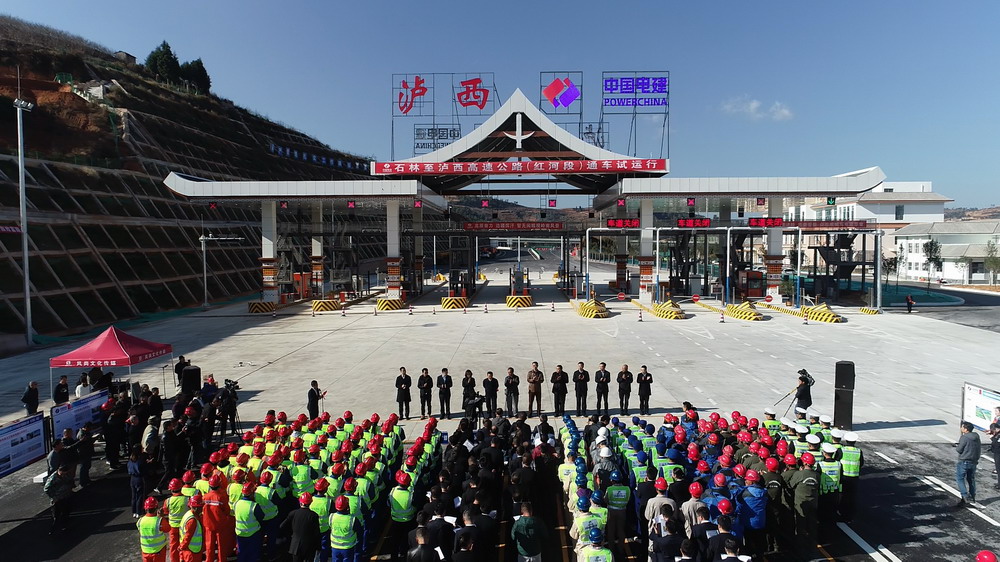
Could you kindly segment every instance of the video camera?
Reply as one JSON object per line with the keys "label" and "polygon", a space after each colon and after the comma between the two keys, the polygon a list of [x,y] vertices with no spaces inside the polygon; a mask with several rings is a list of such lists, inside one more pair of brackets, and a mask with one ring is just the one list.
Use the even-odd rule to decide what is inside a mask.
{"label": "video camera", "polygon": [[807,384],[811,387],[815,384],[815,379],[809,374],[807,370],[803,368],[796,372],[799,376],[806,379]]}
{"label": "video camera", "polygon": [[240,389],[238,382],[234,380],[230,379],[225,379],[224,382],[225,388],[226,388],[232,391],[235,391]]}

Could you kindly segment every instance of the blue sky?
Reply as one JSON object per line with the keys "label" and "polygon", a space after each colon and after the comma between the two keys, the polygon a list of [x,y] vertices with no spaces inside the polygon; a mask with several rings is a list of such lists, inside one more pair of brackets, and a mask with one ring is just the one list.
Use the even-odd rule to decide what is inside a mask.
{"label": "blue sky", "polygon": [[[946,3],[923,1],[766,2],[592,1],[545,3],[514,0],[490,3],[441,1],[399,2],[177,0],[168,2],[36,0],[5,6],[5,13],[75,33],[109,47],[134,53],[141,59],[162,40],[168,40],[182,61],[202,57],[217,94],[314,136],[336,148],[384,159],[389,158],[391,74],[414,72],[493,72],[501,98],[520,88],[530,95],[537,93],[540,70],[581,70],[585,76],[585,120],[597,120],[601,71],[616,70],[669,70],[671,74],[670,159],[673,176],[820,176],[880,165],[890,180],[931,180],[935,190],[955,199],[954,207],[999,204],[1000,148],[1000,32],[1000,4],[993,2]],[[650,135],[639,140],[640,153],[659,144]],[[612,133],[627,129],[629,124],[612,120]],[[611,149],[626,152],[626,147],[615,137]]]}

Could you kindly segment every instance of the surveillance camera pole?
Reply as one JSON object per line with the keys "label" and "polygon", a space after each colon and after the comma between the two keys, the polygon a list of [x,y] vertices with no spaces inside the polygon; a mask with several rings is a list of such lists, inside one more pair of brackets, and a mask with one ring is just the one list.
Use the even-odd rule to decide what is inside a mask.
{"label": "surveillance camera pole", "polygon": [[24,310],[26,345],[30,348],[33,344],[33,335],[30,294],[29,259],[28,242],[28,230],[26,200],[24,149],[23,124],[22,116],[24,111],[31,111],[35,105],[19,98],[14,101],[17,117],[18,155],[19,201],[23,273]]}

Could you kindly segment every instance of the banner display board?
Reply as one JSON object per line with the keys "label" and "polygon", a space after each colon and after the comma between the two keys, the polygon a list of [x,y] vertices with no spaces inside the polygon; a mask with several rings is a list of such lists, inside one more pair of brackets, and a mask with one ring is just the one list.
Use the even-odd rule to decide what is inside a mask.
{"label": "banner display board", "polygon": [[967,382],[963,386],[962,412],[961,419],[969,422],[981,430],[987,431],[990,424],[996,415],[995,409],[1000,406],[1000,392]]}
{"label": "banner display board", "polygon": [[565,225],[561,222],[525,222],[467,222],[463,223],[463,230],[468,231],[497,231],[502,230],[525,231],[541,231],[562,230]]}
{"label": "banner display board", "polygon": [[669,104],[669,71],[663,71],[627,72],[618,71],[614,72],[604,72],[602,78],[602,112],[607,113],[667,113]]}
{"label": "banner display board", "polygon": [[46,455],[44,428],[44,414],[37,413],[0,428],[0,477],[10,474],[45,457]]}
{"label": "banner display board", "polygon": [[543,174],[626,174],[632,172],[642,172],[663,173],[667,171],[667,161],[663,159],[622,159],[618,160],[544,160],[518,162],[372,162],[372,175],[437,175],[490,175],[536,173]]}
{"label": "banner display board", "polygon": [[96,426],[100,427],[102,417],[100,407],[108,398],[108,390],[104,389],[75,400],[51,408],[51,414],[55,436],[60,436],[65,428],[73,429],[74,434],[82,427],[85,422],[90,421]]}

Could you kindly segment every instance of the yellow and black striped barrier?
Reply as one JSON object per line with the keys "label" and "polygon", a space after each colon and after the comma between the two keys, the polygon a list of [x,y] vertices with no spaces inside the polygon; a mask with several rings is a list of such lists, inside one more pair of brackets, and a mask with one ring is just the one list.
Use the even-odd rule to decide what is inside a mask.
{"label": "yellow and black striped barrier", "polygon": [[602,301],[590,300],[581,304],[577,309],[579,315],[585,318],[607,318],[611,315]]}
{"label": "yellow and black striped barrier", "polygon": [[442,274],[438,273],[440,274],[437,274],[433,277],[434,281],[441,282],[447,281],[447,277]]}
{"label": "yellow and black striped barrier", "polygon": [[738,319],[754,321],[763,320],[763,316],[750,301],[745,301],[737,305],[730,304],[726,306],[726,315]]}
{"label": "yellow and black striped barrier", "polygon": [[398,310],[402,309],[404,305],[404,301],[402,299],[382,298],[378,298],[376,304],[377,310],[381,311]]}
{"label": "yellow and black striped barrier", "polygon": [[510,295],[506,297],[506,306],[509,308],[525,308],[533,306],[533,298],[530,296]]}
{"label": "yellow and black striped barrier", "polygon": [[798,309],[785,306],[774,305],[767,303],[757,303],[771,310],[773,310],[782,313],[791,315],[802,318],[806,315],[803,309]]}
{"label": "yellow and black striped barrier", "polygon": [[805,311],[809,320],[830,323],[841,323],[845,321],[843,317],[833,311],[826,303],[811,307],[807,307]]}
{"label": "yellow and black striped barrier", "polygon": [[338,300],[313,300],[311,303],[311,308],[313,312],[331,312],[341,310],[342,306]]}
{"label": "yellow and black striped barrier", "polygon": [[864,307],[860,308],[860,310],[862,313],[870,315],[876,315],[881,314],[881,310],[876,308]]}
{"label": "yellow and black striped barrier", "polygon": [[444,310],[452,310],[468,308],[470,301],[468,297],[441,297],[441,308]]}
{"label": "yellow and black striped barrier", "polygon": [[248,312],[252,314],[267,313],[272,313],[276,311],[276,303],[272,302],[254,301],[248,303]]}
{"label": "yellow and black striped barrier", "polygon": [[673,300],[667,300],[669,301],[654,304],[653,311],[654,316],[665,319],[686,319],[687,317],[681,308]]}
{"label": "yellow and black striped barrier", "polygon": [[486,281],[487,280],[487,276],[484,274],[483,273],[479,273],[478,276],[478,280],[482,281]]}

